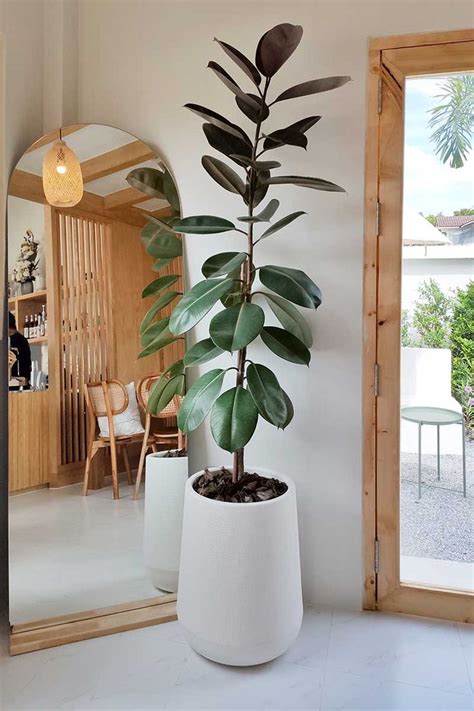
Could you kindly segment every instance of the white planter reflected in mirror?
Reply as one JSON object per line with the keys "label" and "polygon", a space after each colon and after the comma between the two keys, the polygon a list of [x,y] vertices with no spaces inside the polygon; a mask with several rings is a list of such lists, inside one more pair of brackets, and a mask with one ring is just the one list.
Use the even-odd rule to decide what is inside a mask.
{"label": "white planter reflected in mirror", "polygon": [[[144,478],[134,498],[134,486],[145,434],[145,414],[134,392],[145,376],[158,375],[183,355],[181,340],[144,359],[137,358],[143,346],[139,331],[141,322],[152,301],[142,298],[142,289],[159,275],[153,269],[155,259],[139,236],[150,215],[163,218],[179,213],[163,195],[142,194],[125,181],[130,170],[145,166],[167,171],[156,151],[125,131],[104,125],[80,124],[63,128],[61,133],[80,161],[84,185],[84,196],[75,207],[60,209],[47,204],[42,184],[43,157],[57,139],[58,130],[40,139],[25,152],[11,175],[8,200],[8,261],[11,362],[9,384],[9,455],[10,621],[17,635],[54,617],[80,618],[83,612],[120,605],[123,612],[142,609],[159,603],[160,593],[146,571],[143,548],[144,506]],[[155,417],[144,447],[144,454],[178,445],[178,440],[153,437],[164,424],[167,434],[177,432],[175,416],[164,421]],[[159,274],[183,274],[182,257],[178,257]],[[110,405],[116,416],[113,421],[114,437],[104,430]],[[162,319],[171,308],[171,303],[158,314]],[[182,276],[173,289],[183,291]],[[126,629],[138,625],[120,620]],[[175,598],[162,595],[166,605]],[[88,460],[88,482],[83,484]],[[13,647],[13,653],[30,650]]]}

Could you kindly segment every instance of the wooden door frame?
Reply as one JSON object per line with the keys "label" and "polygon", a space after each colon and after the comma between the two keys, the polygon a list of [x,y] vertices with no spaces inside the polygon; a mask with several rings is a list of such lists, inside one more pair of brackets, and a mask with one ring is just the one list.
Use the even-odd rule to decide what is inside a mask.
{"label": "wooden door frame", "polygon": [[[371,610],[381,609],[425,616],[473,622],[473,597],[467,594],[399,583],[381,600],[378,595],[379,558],[383,552],[379,537],[377,502],[380,492],[381,475],[378,471],[377,456],[381,435],[388,435],[380,429],[377,394],[387,383],[388,374],[379,367],[380,354],[378,346],[381,329],[387,323],[380,318],[378,288],[380,261],[380,250],[385,248],[379,239],[383,234],[383,206],[381,199],[380,159],[382,100],[383,87],[391,83],[403,84],[407,66],[404,55],[418,47],[420,58],[428,47],[460,44],[474,41],[474,30],[451,31],[376,38],[369,42],[368,69],[365,186],[363,346],[363,521],[364,575],[363,608]],[[399,356],[393,362],[399,391]],[[451,65],[437,71],[455,71],[452,56]],[[396,227],[400,230],[401,208],[400,203]],[[425,73],[433,73],[431,63]],[[394,326],[400,328],[398,316]],[[394,535],[398,537],[399,529],[398,524]]]}

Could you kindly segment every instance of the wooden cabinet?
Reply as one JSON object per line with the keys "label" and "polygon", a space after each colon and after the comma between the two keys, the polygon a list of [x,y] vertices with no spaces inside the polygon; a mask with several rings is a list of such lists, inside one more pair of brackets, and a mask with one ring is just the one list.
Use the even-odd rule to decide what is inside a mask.
{"label": "wooden cabinet", "polygon": [[9,491],[14,492],[32,488],[47,484],[49,480],[50,466],[50,456],[48,432],[49,428],[49,391],[18,391],[9,393],[8,400],[9,434]]}

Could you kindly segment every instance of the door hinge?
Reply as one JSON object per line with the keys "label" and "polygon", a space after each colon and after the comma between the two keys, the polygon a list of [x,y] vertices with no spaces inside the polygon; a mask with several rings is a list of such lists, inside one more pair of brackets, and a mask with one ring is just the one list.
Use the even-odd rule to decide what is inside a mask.
{"label": "door hinge", "polygon": [[375,574],[379,574],[379,552],[380,548],[379,544],[379,540],[376,538],[374,541],[374,570]]}
{"label": "door hinge", "polygon": [[382,78],[379,78],[378,83],[377,105],[378,109],[378,114],[382,114],[383,102],[383,83]]}
{"label": "door hinge", "polygon": [[374,363],[374,397],[378,398],[379,394],[379,382],[380,368],[378,363]]}
{"label": "door hinge", "polygon": [[380,234],[380,223],[381,205],[379,201],[377,200],[375,208],[375,219],[376,225],[375,223],[376,234],[377,238]]}

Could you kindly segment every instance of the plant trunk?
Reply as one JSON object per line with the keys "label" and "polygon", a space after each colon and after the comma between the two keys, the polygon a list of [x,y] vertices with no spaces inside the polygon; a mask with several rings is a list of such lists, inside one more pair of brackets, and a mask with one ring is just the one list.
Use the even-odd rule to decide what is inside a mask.
{"label": "plant trunk", "polygon": [[[248,223],[248,231],[247,235],[248,243],[248,258],[243,264],[241,273],[242,283],[241,300],[251,302],[252,279],[254,267],[253,260],[253,223]],[[248,176],[249,191],[248,212],[248,216],[253,217],[255,191],[258,177],[257,171],[250,166]],[[233,463],[232,480],[234,483],[240,480],[244,473],[244,448],[234,452]],[[238,360],[236,380],[236,386],[243,385],[245,379],[246,347],[238,352]],[[262,120],[256,124],[255,134],[252,152],[252,160],[256,160]],[[265,101],[269,82],[267,78],[262,97],[262,110]]]}

